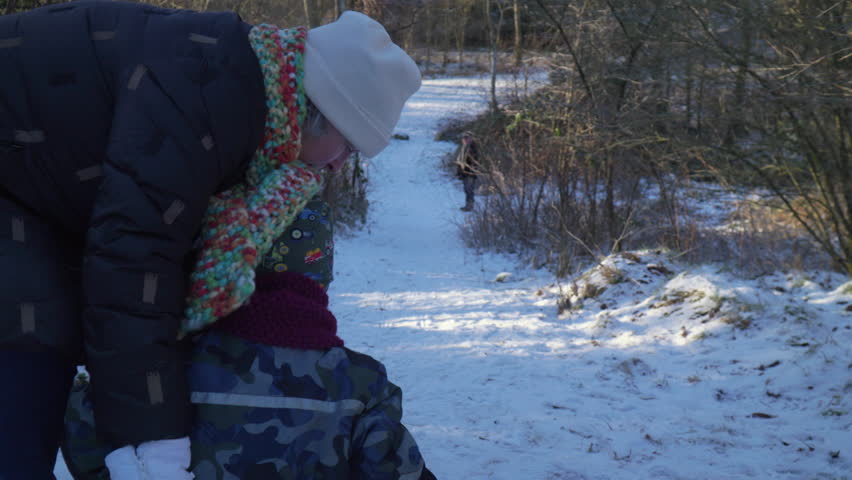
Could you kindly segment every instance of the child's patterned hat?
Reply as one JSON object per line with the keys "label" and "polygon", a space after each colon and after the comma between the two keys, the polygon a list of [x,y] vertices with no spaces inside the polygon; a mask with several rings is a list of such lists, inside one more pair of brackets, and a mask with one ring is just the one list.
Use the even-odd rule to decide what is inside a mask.
{"label": "child's patterned hat", "polygon": [[257,276],[287,272],[299,273],[318,283],[326,291],[333,278],[333,219],[329,205],[317,195],[308,202],[304,208],[282,234],[273,241],[270,249],[262,258],[256,270]]}

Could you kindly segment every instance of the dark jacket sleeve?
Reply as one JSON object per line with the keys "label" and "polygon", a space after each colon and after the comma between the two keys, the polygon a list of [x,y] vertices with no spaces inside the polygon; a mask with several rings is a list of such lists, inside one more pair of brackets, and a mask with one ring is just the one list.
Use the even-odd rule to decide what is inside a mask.
{"label": "dark jacket sleeve", "polygon": [[209,132],[198,131],[162,88],[152,68],[139,65],[126,71],[120,86],[103,176],[90,221],[83,267],[83,318],[88,369],[92,377],[93,401],[100,434],[115,446],[187,435],[190,420],[187,382],[176,338],[186,290],[184,261],[211,197],[225,173],[215,157],[215,142]]}
{"label": "dark jacket sleeve", "polygon": [[[370,479],[394,479],[409,480],[428,479],[431,472],[425,469],[424,461],[414,438],[401,421],[402,415],[402,392],[400,388],[388,380],[383,365],[379,370],[380,378],[375,396],[366,407],[365,411],[359,416],[353,428],[352,441],[353,456],[350,462],[352,469],[352,478],[365,480]],[[428,472],[424,478],[424,471]]]}

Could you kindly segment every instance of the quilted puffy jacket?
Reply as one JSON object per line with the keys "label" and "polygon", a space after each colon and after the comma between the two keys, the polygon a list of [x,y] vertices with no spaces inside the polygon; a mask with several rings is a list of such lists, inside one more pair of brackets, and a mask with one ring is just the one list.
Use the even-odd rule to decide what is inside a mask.
{"label": "quilted puffy jacket", "polygon": [[[73,361],[83,358],[92,377],[93,398],[101,434],[116,446],[187,435],[190,416],[188,387],[176,335],[184,304],[190,252],[211,195],[239,182],[249,161],[262,140],[266,110],[262,74],[247,37],[251,27],[233,13],[196,13],[121,2],[77,1],[0,17],[0,208],[0,269],[11,273],[0,277],[0,348],[36,348],[62,352]],[[51,268],[35,268],[33,261],[75,265],[69,278],[51,279]],[[62,292],[78,292],[73,299],[62,298]],[[37,291],[47,285],[60,285],[53,291]]]}

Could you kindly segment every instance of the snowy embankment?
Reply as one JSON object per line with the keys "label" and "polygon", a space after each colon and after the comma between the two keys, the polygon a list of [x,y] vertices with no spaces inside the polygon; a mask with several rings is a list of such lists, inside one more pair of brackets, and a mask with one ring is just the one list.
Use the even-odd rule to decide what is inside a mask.
{"label": "snowy embankment", "polygon": [[405,109],[398,131],[410,135],[410,141],[396,141],[368,166],[371,183],[369,222],[363,230],[336,240],[336,278],[330,293],[341,336],[349,346],[385,362],[390,378],[404,389],[404,420],[417,439],[428,465],[441,480],[476,479],[536,480],[541,479],[849,479],[852,467],[852,284],[839,275],[811,272],[744,279],[720,266],[686,266],[655,252],[635,252],[610,258],[576,278],[557,283],[549,273],[518,268],[511,258],[467,251],[457,236],[463,198],[459,184],[440,173],[440,160],[454,145],[433,141],[439,122],[449,115],[475,112],[487,106],[486,78],[429,79]]}
{"label": "snowy embankment", "polygon": [[[405,392],[405,420],[418,440],[431,468],[443,479],[764,479],[847,478],[852,468],[852,329],[852,287],[841,276],[817,273],[744,280],[718,266],[686,267],[649,251],[612,259],[579,278],[573,304],[560,315],[556,304],[573,289],[571,280],[559,287],[548,273],[517,268],[509,258],[472,253],[460,244],[457,225],[464,220],[460,186],[440,173],[440,158],[454,146],[432,141],[440,119],[454,113],[479,111],[487,104],[483,89],[488,79],[428,79],[405,111],[398,131],[412,135],[410,142],[396,142],[371,165],[371,220],[362,233],[337,241],[337,279],[332,289],[332,303],[348,346],[380,358]],[[494,281],[503,270],[513,273],[506,283]]]}

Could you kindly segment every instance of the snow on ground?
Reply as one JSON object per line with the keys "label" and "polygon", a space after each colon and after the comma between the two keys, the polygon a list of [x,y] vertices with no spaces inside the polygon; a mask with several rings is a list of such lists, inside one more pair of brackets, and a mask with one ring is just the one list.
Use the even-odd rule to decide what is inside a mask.
{"label": "snow on ground", "polygon": [[486,78],[445,78],[428,80],[407,106],[397,131],[410,135],[410,141],[396,141],[369,165],[371,214],[364,230],[336,240],[336,279],[329,294],[346,345],[380,359],[404,393],[405,422],[416,437],[429,466],[440,479],[834,479],[852,479],[852,282],[841,276],[817,271],[746,279],[719,265],[682,265],[655,251],[633,252],[610,258],[574,279],[557,283],[549,273],[518,268],[510,258],[465,250],[458,236],[458,224],[464,220],[461,186],[440,173],[440,159],[454,145],[433,141],[439,121],[450,114],[484,109]]}

